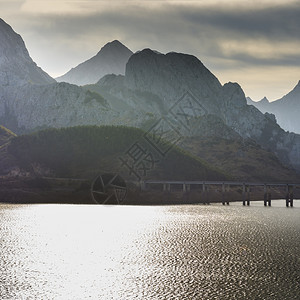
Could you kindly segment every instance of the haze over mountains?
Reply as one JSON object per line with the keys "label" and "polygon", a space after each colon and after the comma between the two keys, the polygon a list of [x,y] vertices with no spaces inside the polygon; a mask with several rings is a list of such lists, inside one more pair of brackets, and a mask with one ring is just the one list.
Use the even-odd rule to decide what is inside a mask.
{"label": "haze over mountains", "polygon": [[257,102],[253,101],[249,98],[247,100],[249,105],[253,105],[257,108],[264,113],[266,112],[273,113],[276,117],[278,124],[284,129],[288,131],[293,132],[300,134],[300,80],[291,92],[279,99],[270,103],[266,97],[261,100]]}
{"label": "haze over mountains", "polygon": [[[248,105],[243,91],[237,83],[228,83],[224,85],[194,56],[180,53],[161,54],[148,48],[134,54],[119,42],[115,41],[103,47],[95,57],[73,69],[65,75],[65,80],[76,80],[81,77],[89,84],[82,87],[64,82],[58,83],[43,71],[32,61],[20,36],[15,33],[3,20],[0,24],[1,39],[0,50],[1,73],[0,84],[0,124],[18,133],[29,132],[51,127],[70,127],[78,125],[122,125],[138,127],[149,130],[158,124],[156,130],[167,133],[163,137],[170,141],[177,135],[183,138],[181,146],[199,155],[196,146],[203,137],[216,139],[214,147],[222,148],[225,140],[236,145],[237,156],[266,157],[266,151],[272,151],[282,164],[300,171],[300,135],[285,132],[276,122],[273,115],[262,113],[252,105]],[[102,56],[108,59],[98,71],[89,76],[89,71],[92,67],[92,62]],[[244,149],[250,140],[257,145],[255,155]],[[126,64],[125,75],[109,74],[102,77],[100,72],[121,72],[122,64]],[[120,52],[120,58],[114,66],[108,62]],[[242,166],[251,172],[251,166]],[[184,139],[189,139],[189,144],[185,144]],[[10,51],[15,55],[7,55]]]}
{"label": "haze over mountains", "polygon": [[106,44],[95,56],[73,68],[68,72],[62,76],[55,79],[60,82],[64,82],[63,81],[74,84],[81,85],[96,83],[99,79],[105,75],[110,74],[125,74],[125,67],[129,57],[134,53],[117,40],[111,42]]}

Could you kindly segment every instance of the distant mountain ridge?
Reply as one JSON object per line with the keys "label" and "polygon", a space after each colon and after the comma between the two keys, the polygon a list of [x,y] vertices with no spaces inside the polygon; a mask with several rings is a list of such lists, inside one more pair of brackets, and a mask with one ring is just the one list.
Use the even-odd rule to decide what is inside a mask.
{"label": "distant mountain ridge", "polygon": [[95,83],[99,80],[105,75],[109,74],[124,75],[125,73],[125,67],[127,62],[129,58],[133,53],[133,52],[116,39],[102,47],[100,51],[95,56],[73,68],[65,74],[61,76],[56,78],[57,81],[62,82],[66,82],[79,85],[91,84]]}
{"label": "distant mountain ridge", "polygon": [[249,97],[247,100],[249,105],[253,105],[258,108],[261,112],[266,113],[266,112],[274,114],[276,118],[279,125],[284,129],[288,131],[293,132],[300,134],[300,79],[298,83],[288,94],[277,100],[271,102],[264,98],[258,102],[252,101]]}

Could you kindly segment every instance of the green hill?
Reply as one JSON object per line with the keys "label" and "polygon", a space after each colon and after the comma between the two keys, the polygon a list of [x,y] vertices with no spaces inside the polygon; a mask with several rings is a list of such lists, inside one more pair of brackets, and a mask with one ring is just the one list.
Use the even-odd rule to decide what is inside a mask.
{"label": "green hill", "polygon": [[264,149],[252,140],[233,139],[229,139],[210,137],[194,137],[190,138],[186,138],[181,146],[190,153],[201,158],[210,164],[226,173],[228,173],[237,181],[264,182],[300,182],[300,175],[296,173],[296,171],[283,165],[275,155],[275,154],[268,150]]}
{"label": "green hill", "polygon": [[[177,147],[172,148],[165,157],[160,156],[145,140],[143,136],[145,132],[136,128],[117,126],[81,126],[77,127],[56,129],[48,129],[31,134],[19,136],[13,139],[8,149],[9,153],[15,157],[23,169],[30,171],[39,170],[49,171],[54,177],[77,178],[91,178],[99,173],[110,172],[116,172],[128,179],[135,181],[138,179],[135,173],[139,175],[144,179],[192,180],[225,180],[230,178],[223,173],[198,158],[190,155]],[[138,162],[138,155],[144,156],[144,159]],[[132,166],[135,159],[135,170]]]}

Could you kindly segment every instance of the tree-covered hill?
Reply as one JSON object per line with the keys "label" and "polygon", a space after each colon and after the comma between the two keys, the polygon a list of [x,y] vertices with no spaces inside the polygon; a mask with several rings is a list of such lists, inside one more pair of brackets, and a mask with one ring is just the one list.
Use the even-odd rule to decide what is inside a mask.
{"label": "tree-covered hill", "polygon": [[84,178],[92,178],[96,173],[109,172],[117,172],[134,181],[138,179],[136,175],[138,175],[143,179],[191,180],[222,180],[229,179],[229,176],[214,168],[198,158],[189,154],[175,146],[164,156],[159,155],[145,140],[142,136],[146,133],[140,129],[120,126],[80,126],[68,128],[42,130],[32,134],[19,136],[13,139],[8,149],[9,153],[15,157],[23,169],[33,172],[47,173],[57,177]]}

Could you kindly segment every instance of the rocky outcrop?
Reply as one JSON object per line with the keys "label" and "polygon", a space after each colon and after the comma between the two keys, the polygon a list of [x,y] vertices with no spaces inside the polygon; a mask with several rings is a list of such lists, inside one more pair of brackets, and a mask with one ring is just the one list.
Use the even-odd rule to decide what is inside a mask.
{"label": "rocky outcrop", "polygon": [[73,68],[62,76],[56,78],[57,81],[62,82],[66,82],[79,85],[93,84],[97,82],[99,79],[108,74],[125,75],[125,67],[129,57],[134,53],[121,43],[116,40],[105,45],[95,56]]}
{"label": "rocky outcrop", "polygon": [[13,88],[0,89],[0,123],[8,127],[18,133],[22,133],[49,127],[68,127],[78,125],[86,125],[91,124],[96,125],[105,124],[118,123],[119,113],[113,111],[105,99],[98,94],[83,89],[77,86],[66,83],[52,83],[54,84],[40,86],[36,85],[24,86],[17,89]]}

